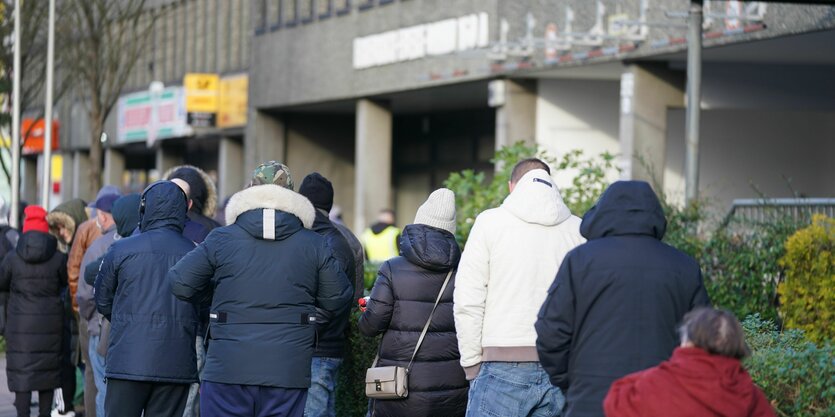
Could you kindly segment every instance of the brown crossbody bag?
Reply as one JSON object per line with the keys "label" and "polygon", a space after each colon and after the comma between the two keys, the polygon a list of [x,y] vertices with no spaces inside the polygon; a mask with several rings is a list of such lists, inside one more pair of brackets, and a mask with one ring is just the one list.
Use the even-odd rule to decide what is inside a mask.
{"label": "brown crossbody bag", "polygon": [[376,356],[371,368],[367,370],[365,382],[365,390],[367,398],[378,399],[399,399],[408,397],[408,376],[417,353],[425,337],[430,325],[435,311],[451,277],[455,270],[450,270],[447,275],[435,302],[432,310],[418,340],[408,366],[406,367],[396,366],[376,367],[379,360],[379,352]]}

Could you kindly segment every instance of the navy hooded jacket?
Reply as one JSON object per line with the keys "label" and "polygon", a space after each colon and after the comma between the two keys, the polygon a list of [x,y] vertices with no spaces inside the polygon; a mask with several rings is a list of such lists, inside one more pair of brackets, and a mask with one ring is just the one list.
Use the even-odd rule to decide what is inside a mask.
{"label": "navy hooded jacket", "polygon": [[702,280],[699,266],[695,260],[661,241],[666,230],[666,220],[661,206],[654,192],[645,181],[621,181],[611,185],[583,218],[580,231],[588,241],[568,254],[561,266],[536,322],[538,352],[541,363],[548,373],[553,384],[566,391],[566,417],[603,416],[602,403],[613,381],[630,373],[655,366],[668,359],[680,342],[675,329],[686,313],[695,307],[710,304]]}
{"label": "navy hooded jacket", "polygon": [[176,299],[171,293],[170,284],[165,278],[169,269],[187,253],[194,248],[194,244],[182,235],[187,208],[185,195],[176,184],[168,181],[160,181],[149,186],[143,194],[144,204],[140,205],[140,234],[119,240],[112,245],[105,256],[95,281],[95,297],[98,311],[112,322],[106,366],[107,378],[141,381],[173,383],[191,383],[197,381],[195,342],[198,318],[198,312],[194,305]]}
{"label": "navy hooded jacket", "polygon": [[311,364],[315,344],[317,308],[327,317],[344,310],[352,298],[352,287],[323,236],[311,230],[315,215],[313,207],[305,197],[275,185],[258,185],[237,193],[230,200],[226,209],[227,226],[213,230],[204,242],[172,268],[168,275],[174,295],[183,300],[202,302],[211,299],[211,316],[207,356],[201,380],[227,384],[264,386],[284,388],[309,388]]}

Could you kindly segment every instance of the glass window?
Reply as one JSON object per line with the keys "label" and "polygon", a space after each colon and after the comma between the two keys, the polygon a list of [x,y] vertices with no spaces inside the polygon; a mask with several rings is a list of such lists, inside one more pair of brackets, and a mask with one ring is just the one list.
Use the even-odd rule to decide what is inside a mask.
{"label": "glass window", "polygon": [[296,24],[298,20],[298,13],[297,4],[298,0],[282,0],[281,5],[281,13],[284,25],[292,26]]}
{"label": "glass window", "polygon": [[317,14],[320,19],[329,17],[332,13],[333,0],[317,0]]}
{"label": "glass window", "polygon": [[309,23],[313,21],[314,4],[314,0],[298,0],[298,11],[300,20],[304,23]]}

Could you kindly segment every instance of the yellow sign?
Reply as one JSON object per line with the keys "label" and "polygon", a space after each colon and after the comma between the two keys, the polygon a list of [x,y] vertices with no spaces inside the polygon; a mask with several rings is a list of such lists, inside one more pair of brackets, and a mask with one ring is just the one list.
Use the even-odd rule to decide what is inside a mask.
{"label": "yellow sign", "polygon": [[236,127],[246,125],[247,121],[248,89],[248,76],[244,74],[225,78],[220,80],[220,103],[218,112],[217,127],[222,128]]}
{"label": "yellow sign", "polygon": [[218,111],[219,93],[218,95],[219,76],[215,74],[190,73],[185,75],[183,83],[184,84],[186,100],[186,111],[190,113],[214,113]]}

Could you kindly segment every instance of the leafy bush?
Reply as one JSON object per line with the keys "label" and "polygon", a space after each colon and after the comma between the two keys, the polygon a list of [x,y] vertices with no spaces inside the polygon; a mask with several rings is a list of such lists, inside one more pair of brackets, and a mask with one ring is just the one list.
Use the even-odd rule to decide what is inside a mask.
{"label": "leafy bush", "polygon": [[349,339],[345,354],[345,359],[337,374],[336,397],[336,415],[347,417],[365,417],[367,410],[368,401],[365,395],[365,373],[372,363],[377,351],[380,338],[368,338],[360,334],[357,325],[361,313],[355,308],[351,316]]}
{"label": "leafy bush", "polygon": [[786,269],[786,280],[780,284],[778,290],[783,304],[781,310],[788,327],[804,330],[809,339],[816,342],[831,341],[835,338],[835,277],[835,226],[835,220],[817,214],[810,226],[798,231],[790,237],[786,243],[786,252],[779,263]]}
{"label": "leafy bush", "polygon": [[575,215],[582,216],[596,201],[609,184],[606,178],[607,173],[614,170],[614,156],[605,152],[598,158],[586,158],[581,150],[575,150],[562,155],[561,159],[556,159],[534,146],[526,145],[523,141],[516,144],[499,149],[491,161],[498,168],[494,173],[476,172],[472,169],[454,173],[444,182],[444,186],[455,192],[458,223],[456,237],[462,246],[466,241],[475,219],[482,211],[499,206],[508,194],[507,186],[513,166],[520,160],[533,157],[543,160],[558,172],[567,169],[578,170],[578,174],[573,178],[571,187],[561,189],[561,193],[566,204]]}
{"label": "leafy bush", "polygon": [[752,356],[746,360],[745,364],[754,381],[764,392],[780,416],[806,417],[827,416],[835,416],[835,349],[830,343],[820,347],[806,340],[802,331],[794,330],[780,332],[772,321],[764,321],[757,314],[748,318],[742,323],[746,333],[746,339],[752,351]]}

